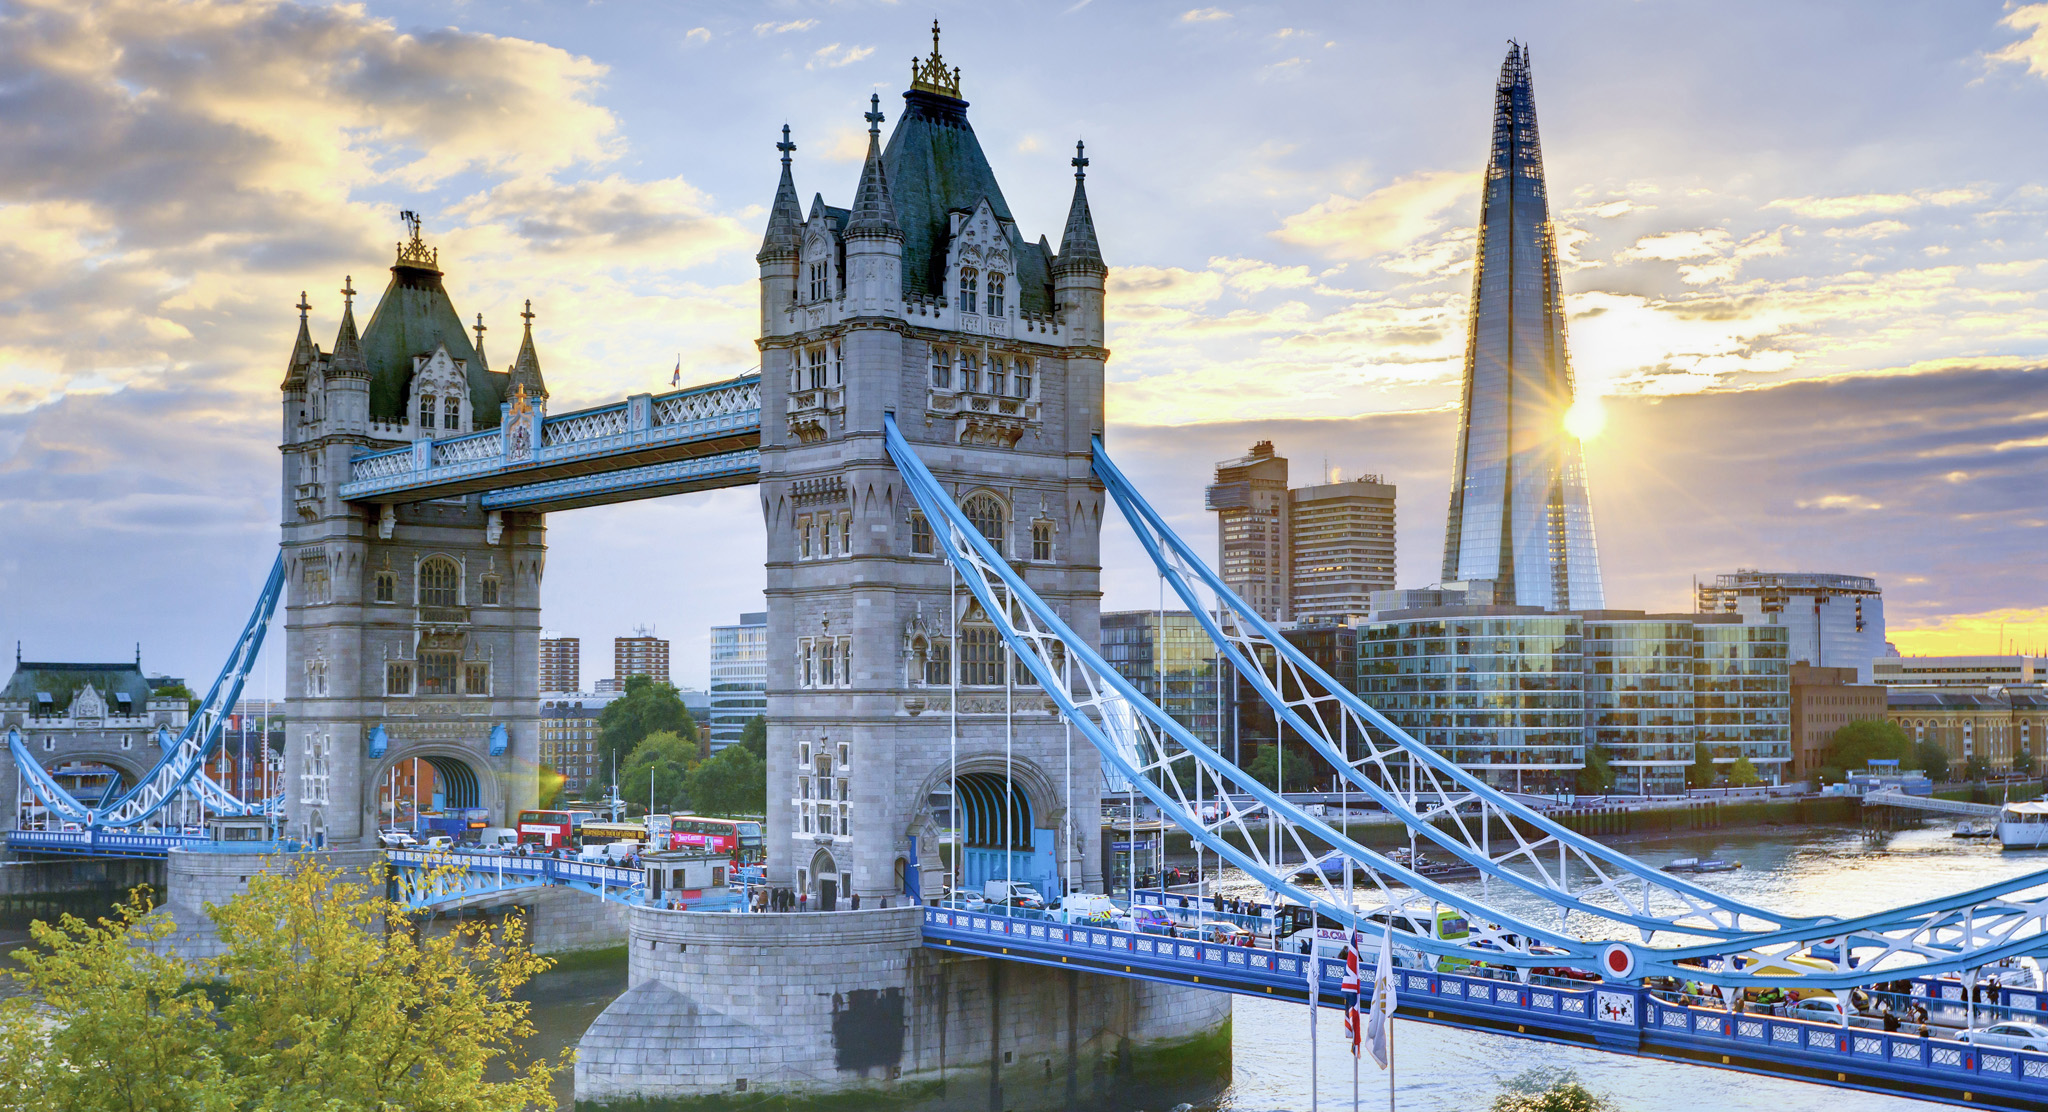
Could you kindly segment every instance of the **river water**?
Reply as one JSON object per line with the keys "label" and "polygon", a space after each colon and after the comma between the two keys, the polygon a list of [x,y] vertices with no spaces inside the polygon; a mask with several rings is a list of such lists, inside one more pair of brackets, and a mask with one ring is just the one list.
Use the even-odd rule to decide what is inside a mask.
{"label": "river water", "polygon": [[[2003,853],[1994,841],[1953,839],[1938,823],[1869,845],[1855,828],[1795,828],[1722,834],[1711,832],[1627,841],[1624,850],[1655,866],[1682,857],[1717,857],[1743,861],[1742,871],[1698,877],[1704,885],[1757,905],[1796,914],[1849,915],[1908,903],[2048,866],[2048,854]],[[1767,1109],[1771,1112],[1928,1112],[1942,1106],[1692,1065],[1674,1064],[1398,1020],[1395,1035],[1398,1108],[1417,1111],[1486,1110],[1507,1081],[1531,1069],[1564,1068],[1629,1112],[1675,1109]],[[1241,996],[1234,1004],[1232,1079],[1226,1091],[1201,1105],[1222,1112],[1305,1112],[1311,1105],[1306,1007]],[[610,999],[625,988],[622,956],[614,963],[545,975],[533,988],[536,1049],[551,1055],[574,1042]],[[1350,1109],[1352,1072],[1339,1013],[1326,1009],[1319,1018],[1314,1092],[1321,1109]],[[1361,1070],[1362,1109],[1387,1108],[1387,1080],[1367,1057]],[[1492,905],[1535,917],[1535,901],[1505,893],[1492,885]],[[567,1110],[571,1086],[566,1074],[557,1090]],[[1477,881],[1452,886],[1479,890]]]}

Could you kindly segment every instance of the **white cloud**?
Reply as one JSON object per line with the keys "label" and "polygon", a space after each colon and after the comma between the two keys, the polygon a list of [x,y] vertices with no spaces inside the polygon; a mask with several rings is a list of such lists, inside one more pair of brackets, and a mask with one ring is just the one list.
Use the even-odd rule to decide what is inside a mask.
{"label": "white cloud", "polygon": [[2000,22],[2001,26],[2026,33],[2025,37],[1988,55],[1988,60],[1994,63],[2023,65],[2028,73],[2038,76],[2048,76],[2048,4],[2025,4],[2009,12]]}
{"label": "white cloud", "polygon": [[1180,18],[1181,22],[1188,23],[1213,22],[1232,18],[1233,13],[1219,8],[1209,7],[1186,11]]}
{"label": "white cloud", "polygon": [[699,26],[691,29],[684,36],[686,42],[699,43],[708,42],[712,37],[712,33],[708,28]]}
{"label": "white cloud", "polygon": [[1616,253],[1616,259],[1623,261],[1649,260],[1674,261],[1720,255],[1730,247],[1733,238],[1724,229],[1696,229],[1661,233],[1639,238],[1633,246]]}
{"label": "white cloud", "polygon": [[831,68],[838,68],[858,62],[870,56],[876,51],[873,46],[844,46],[840,43],[834,42],[816,50],[806,64],[806,69]]}
{"label": "white cloud", "polygon": [[762,36],[806,31],[816,27],[819,21],[814,18],[781,22],[770,21],[754,24],[753,31],[755,35]]}
{"label": "white cloud", "polygon": [[1479,175],[1471,172],[1433,171],[1402,178],[1357,199],[1334,195],[1304,211],[1286,218],[1274,235],[1283,242],[1308,247],[1334,257],[1364,259],[1388,255],[1415,245],[1446,227],[1453,206],[1472,204],[1478,192]]}

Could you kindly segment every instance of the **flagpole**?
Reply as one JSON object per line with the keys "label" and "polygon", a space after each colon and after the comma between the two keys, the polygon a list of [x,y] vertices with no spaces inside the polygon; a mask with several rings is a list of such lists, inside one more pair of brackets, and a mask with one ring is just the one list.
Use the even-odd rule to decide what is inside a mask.
{"label": "flagpole", "polygon": [[1395,1112],[1395,1070],[1394,1059],[1395,1047],[1393,1014],[1389,1012],[1387,1019],[1387,1032],[1389,1096],[1389,1112]]}
{"label": "flagpole", "polygon": [[1319,965],[1315,952],[1313,939],[1311,939],[1307,960],[1308,1001],[1310,1024],[1311,1065],[1310,1083],[1311,1093],[1311,1112],[1317,1112],[1317,1045],[1316,1026],[1319,1007]]}

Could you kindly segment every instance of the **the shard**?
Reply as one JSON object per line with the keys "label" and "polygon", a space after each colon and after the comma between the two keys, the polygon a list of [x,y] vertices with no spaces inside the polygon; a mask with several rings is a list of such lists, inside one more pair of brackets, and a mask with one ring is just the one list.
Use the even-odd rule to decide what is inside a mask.
{"label": "the shard", "polygon": [[1455,475],[1450,500],[1443,570],[1444,581],[1492,581],[1494,602],[1555,610],[1601,609],[1604,597],[1579,441],[1566,430],[1564,419],[1574,399],[1554,233],[1548,210],[1527,49],[1510,47],[1498,82],[1492,148],[1483,190]]}

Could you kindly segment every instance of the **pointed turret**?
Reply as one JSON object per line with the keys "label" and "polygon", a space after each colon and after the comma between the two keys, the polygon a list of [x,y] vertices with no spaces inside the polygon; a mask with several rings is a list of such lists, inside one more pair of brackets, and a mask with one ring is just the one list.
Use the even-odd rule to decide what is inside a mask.
{"label": "pointed turret", "polygon": [[336,378],[357,378],[366,379],[370,377],[368,365],[363,353],[360,339],[352,308],[354,292],[351,278],[346,279],[342,291],[345,301],[344,313],[330,361],[329,375]]}
{"label": "pointed turret", "polygon": [[474,345],[475,361],[475,369],[488,372],[489,368],[484,347],[483,334],[488,330],[483,322],[481,313],[477,313],[476,322],[472,329],[476,337]]}
{"label": "pointed turret", "polygon": [[297,307],[300,311],[300,326],[288,364],[286,375],[281,388],[287,391],[302,389],[306,381],[307,372],[317,357],[317,350],[310,338],[308,314],[311,307],[303,290]]}
{"label": "pointed turret", "polygon": [[757,262],[765,263],[772,259],[794,259],[800,252],[800,229],[803,222],[803,212],[794,186],[791,165],[791,153],[797,148],[791,140],[789,126],[784,124],[782,141],[776,145],[781,154],[781,174],[761,248],[757,255]]}
{"label": "pointed turret", "polygon": [[1085,144],[1077,140],[1076,155],[1070,162],[1075,168],[1075,188],[1055,268],[1056,273],[1070,268],[1085,267],[1107,273],[1099,247],[1085,190],[1085,171],[1090,162],[1085,155]]}
{"label": "pointed turret", "polygon": [[879,140],[879,127],[884,118],[879,109],[879,96],[871,93],[871,109],[865,116],[870,125],[869,132],[870,140],[866,160],[845,234],[848,239],[879,237],[901,239],[903,233],[891,198]]}
{"label": "pointed turret", "polygon": [[510,371],[509,385],[515,390],[523,389],[528,399],[545,400],[548,394],[544,384],[531,330],[534,317],[529,298],[521,315],[525,323],[521,346]]}

